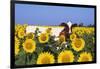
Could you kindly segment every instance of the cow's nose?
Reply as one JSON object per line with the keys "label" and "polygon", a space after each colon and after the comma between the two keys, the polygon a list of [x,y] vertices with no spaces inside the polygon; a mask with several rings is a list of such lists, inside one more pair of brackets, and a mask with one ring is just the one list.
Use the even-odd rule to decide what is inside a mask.
{"label": "cow's nose", "polygon": [[73,33],[72,32],[70,28],[69,30],[69,34]]}
{"label": "cow's nose", "polygon": [[69,31],[69,34],[71,34],[71,31]]}

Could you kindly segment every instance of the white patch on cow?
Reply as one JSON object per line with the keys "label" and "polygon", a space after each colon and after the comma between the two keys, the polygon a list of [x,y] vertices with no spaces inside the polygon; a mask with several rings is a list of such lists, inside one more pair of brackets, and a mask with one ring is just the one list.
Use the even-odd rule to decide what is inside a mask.
{"label": "white patch on cow", "polygon": [[67,24],[69,27],[69,33],[73,32],[71,30],[72,22],[70,20]]}

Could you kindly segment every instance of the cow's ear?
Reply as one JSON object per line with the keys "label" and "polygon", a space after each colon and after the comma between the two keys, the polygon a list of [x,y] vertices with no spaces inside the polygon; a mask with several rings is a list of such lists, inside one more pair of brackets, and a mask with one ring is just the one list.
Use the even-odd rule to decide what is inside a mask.
{"label": "cow's ear", "polygon": [[58,26],[67,26],[67,24],[63,22]]}

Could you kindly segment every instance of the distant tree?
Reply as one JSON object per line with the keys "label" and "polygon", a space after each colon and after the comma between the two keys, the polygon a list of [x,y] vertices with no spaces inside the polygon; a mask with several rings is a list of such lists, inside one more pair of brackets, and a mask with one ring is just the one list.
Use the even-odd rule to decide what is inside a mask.
{"label": "distant tree", "polygon": [[88,27],[94,27],[94,24],[89,24]]}
{"label": "distant tree", "polygon": [[82,26],[80,27],[84,26],[84,23],[80,23],[79,26]]}
{"label": "distant tree", "polygon": [[75,24],[72,24],[72,27],[77,27],[78,26],[76,22]]}
{"label": "distant tree", "polygon": [[96,26],[94,25],[96,24],[92,24],[92,27]]}

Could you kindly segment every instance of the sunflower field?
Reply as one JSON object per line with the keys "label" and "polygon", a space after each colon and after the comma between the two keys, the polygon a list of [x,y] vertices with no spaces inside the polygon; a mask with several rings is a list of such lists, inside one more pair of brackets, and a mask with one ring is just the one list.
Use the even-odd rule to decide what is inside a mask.
{"label": "sunflower field", "polygon": [[72,33],[70,34],[70,38],[66,39],[68,40],[66,42],[65,35],[62,35],[58,36],[52,35],[52,27],[48,27],[45,31],[46,32],[42,32],[38,29],[40,28],[36,28],[36,29],[34,33],[30,32],[31,33],[26,33],[26,27],[29,25],[25,24],[24,25],[16,24],[15,26],[15,47],[14,45],[15,51],[15,64],[18,65],[32,65],[36,64],[38,65],[43,64],[47,64],[62,63],[66,63],[81,62],[85,62],[94,61],[95,56],[94,58],[95,52],[94,54],[95,44],[95,38],[94,27],[75,27],[72,29]]}

